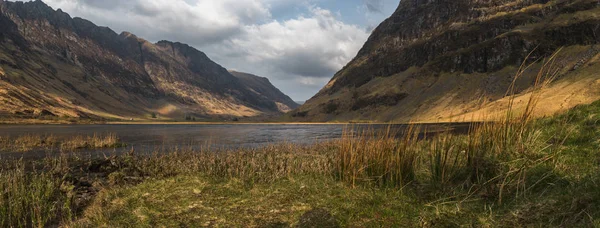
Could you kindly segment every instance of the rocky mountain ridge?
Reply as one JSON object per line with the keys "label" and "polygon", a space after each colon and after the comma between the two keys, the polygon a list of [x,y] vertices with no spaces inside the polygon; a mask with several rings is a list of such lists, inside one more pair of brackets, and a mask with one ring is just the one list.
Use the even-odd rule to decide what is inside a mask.
{"label": "rocky mountain ridge", "polygon": [[[595,86],[600,78],[598,62],[600,50],[597,45],[600,41],[600,2],[594,0],[402,0],[395,13],[376,28],[357,56],[340,71],[333,78],[319,93],[291,115],[298,120],[319,121],[428,121],[465,121],[487,119],[484,115],[500,112],[507,102],[505,95],[514,80],[519,99],[524,100],[530,91],[543,61],[561,48],[551,68],[558,72],[558,79],[543,94],[539,113],[543,115],[566,109],[582,103],[589,103],[600,98],[600,91]],[[519,66],[524,62],[532,65],[515,81]]]}
{"label": "rocky mountain ridge", "polygon": [[41,1],[37,0],[30,2],[16,2],[0,1],[0,58],[0,114],[6,115],[45,111],[54,115],[77,117],[126,119],[133,118],[149,118],[153,112],[167,119],[178,119],[190,116],[207,119],[252,116],[280,113],[292,109],[285,101],[286,97],[269,97],[258,94],[203,53],[188,45],[176,42],[163,41],[152,43],[127,32],[119,34],[106,27],[97,26],[91,22],[80,18],[72,18],[61,10],[54,10]]}
{"label": "rocky mountain ridge", "polygon": [[274,101],[278,104],[280,110],[284,112],[288,112],[300,106],[299,104],[294,101],[288,96],[272,85],[268,78],[264,77],[257,76],[252,74],[234,71],[229,71],[230,73],[241,81],[243,85],[247,86],[249,90],[266,99]]}

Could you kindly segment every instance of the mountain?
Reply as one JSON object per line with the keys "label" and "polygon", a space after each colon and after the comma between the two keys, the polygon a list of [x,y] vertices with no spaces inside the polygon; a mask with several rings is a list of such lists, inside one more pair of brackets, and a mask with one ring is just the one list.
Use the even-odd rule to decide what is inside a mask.
{"label": "mountain", "polygon": [[[275,90],[267,85],[234,76],[203,53],[185,44],[166,41],[152,43],[127,32],[117,34],[109,28],[97,26],[91,22],[80,18],[72,18],[60,9],[55,11],[40,0],[29,2],[16,2],[0,1],[0,79],[0,115],[51,115],[90,118],[113,118],[117,119],[148,118],[157,114],[163,118],[179,119],[191,116],[208,119],[253,116],[278,113],[296,107],[282,98],[283,94],[270,93]],[[255,85],[269,93],[256,92]]]}
{"label": "mountain", "polygon": [[234,71],[230,71],[230,73],[241,81],[248,89],[257,95],[267,100],[273,101],[277,104],[279,112],[288,112],[300,106],[295,102],[288,96],[283,93],[273,85],[271,83],[267,78],[258,76],[252,74]]}
{"label": "mountain", "polygon": [[[600,46],[600,1],[594,0],[402,0],[393,15],[378,26],[354,59],[335,75],[331,81],[315,96],[289,115],[299,120],[316,121],[423,121],[427,122],[485,120],[504,112],[510,100],[506,95],[511,83],[515,82],[515,106],[517,110],[525,107],[531,94],[535,79],[543,65],[556,51],[560,50],[544,73],[556,73],[556,79],[538,94],[538,115],[545,115],[600,99]],[[522,63],[528,66],[520,76],[516,76]]]}

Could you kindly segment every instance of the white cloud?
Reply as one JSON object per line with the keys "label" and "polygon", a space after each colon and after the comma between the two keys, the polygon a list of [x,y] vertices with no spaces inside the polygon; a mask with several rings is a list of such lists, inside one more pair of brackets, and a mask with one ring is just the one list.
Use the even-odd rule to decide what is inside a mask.
{"label": "white cloud", "polygon": [[282,22],[274,21],[265,24],[248,26],[244,27],[244,33],[235,37],[225,44],[244,55],[246,60],[257,64],[266,64],[292,76],[315,77],[322,77],[331,78],[332,73],[342,68],[357,52],[368,37],[364,29],[352,25],[348,25],[336,19],[330,11],[315,7],[310,9],[311,15],[307,17],[302,17]]}
{"label": "white cloud", "polygon": [[131,1],[111,0],[45,0],[49,5],[55,8],[61,8],[66,12],[89,20],[100,25],[106,25],[117,31],[130,31],[141,37],[151,40],[159,40],[167,37],[183,42],[192,42],[203,45],[222,41],[238,33],[244,25],[253,24],[270,19],[270,12],[267,5],[258,0],[200,0],[196,1],[182,0],[135,0]]}
{"label": "white cloud", "polygon": [[218,45],[213,45],[205,50],[213,54],[218,62],[245,71],[269,77],[275,85],[297,100],[304,100],[309,98],[327,83],[331,77],[354,57],[367,39],[369,34],[364,29],[357,26],[343,23],[330,11],[316,7],[311,7],[307,15],[284,21],[272,21],[268,23],[244,26],[241,33]]}

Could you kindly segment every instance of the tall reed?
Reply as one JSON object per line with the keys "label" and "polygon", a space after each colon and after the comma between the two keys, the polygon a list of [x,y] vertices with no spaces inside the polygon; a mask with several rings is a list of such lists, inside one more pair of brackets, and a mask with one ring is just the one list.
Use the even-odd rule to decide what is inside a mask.
{"label": "tall reed", "polygon": [[338,149],[338,153],[336,161],[337,171],[336,175],[342,180],[349,182],[354,186],[359,183],[364,182],[371,182],[381,186],[401,186],[414,180],[417,157],[417,151],[414,146],[419,132],[415,130],[412,125],[402,132],[403,137],[398,141],[395,137],[399,132],[392,132],[390,128],[382,132],[378,132],[371,129],[359,131],[355,131],[351,129],[346,129],[341,140],[337,143]]}
{"label": "tall reed", "polygon": [[70,188],[61,180],[53,176],[50,173],[41,171],[26,171],[23,161],[18,161],[12,169],[0,169],[0,216],[0,227],[45,227],[51,224],[69,220],[73,217],[72,210],[72,199],[73,195]]}

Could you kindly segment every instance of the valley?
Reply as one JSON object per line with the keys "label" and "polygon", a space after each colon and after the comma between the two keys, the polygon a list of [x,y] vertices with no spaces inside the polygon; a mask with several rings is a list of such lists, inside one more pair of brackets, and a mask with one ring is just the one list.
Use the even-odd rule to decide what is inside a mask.
{"label": "valley", "polygon": [[[193,45],[174,41],[153,42],[128,32],[118,33],[38,1],[0,1],[0,227],[600,227],[600,46],[600,2],[594,0],[410,0],[394,1],[395,12],[372,30],[369,22],[390,9],[387,1],[316,1],[307,6],[291,1],[238,0],[234,2],[201,0],[137,1],[46,1],[81,14],[99,15],[100,22],[113,15],[141,19],[133,28],[146,26],[190,40],[214,36],[211,45],[201,46],[217,60],[258,71],[264,77],[223,67]],[[307,92],[321,88],[319,92],[303,103]],[[329,79],[334,68],[337,72],[323,88],[319,83]]]}

